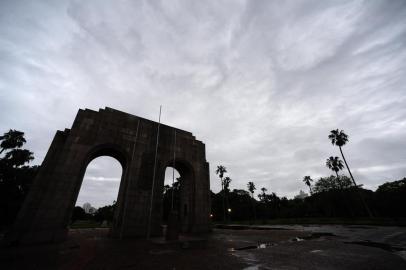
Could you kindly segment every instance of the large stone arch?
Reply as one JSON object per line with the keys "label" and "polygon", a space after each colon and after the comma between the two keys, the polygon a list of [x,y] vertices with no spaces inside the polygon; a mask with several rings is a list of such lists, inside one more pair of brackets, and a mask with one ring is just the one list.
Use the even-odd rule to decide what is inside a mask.
{"label": "large stone arch", "polygon": [[[123,169],[111,233],[116,237],[122,238],[133,237],[145,237],[147,233],[148,219],[151,197],[156,138],[158,123],[106,107],[97,111],[87,110],[79,110],[71,129],[57,131],[30,191],[17,217],[15,224],[7,237],[9,241],[28,242],[55,242],[64,240],[67,234],[69,221],[76,201],[87,165],[95,158],[101,156],[111,156],[119,161]],[[210,198],[209,189],[209,166],[205,158],[205,145],[188,132],[161,124],[157,161],[157,175],[154,187],[151,226],[152,235],[161,234],[161,198],[163,182],[162,170],[171,162],[175,151],[177,159],[174,165],[191,178],[190,185],[185,185],[185,192],[189,205],[189,215],[185,231],[200,233],[209,231]],[[176,144],[174,148],[174,137],[176,132]]]}

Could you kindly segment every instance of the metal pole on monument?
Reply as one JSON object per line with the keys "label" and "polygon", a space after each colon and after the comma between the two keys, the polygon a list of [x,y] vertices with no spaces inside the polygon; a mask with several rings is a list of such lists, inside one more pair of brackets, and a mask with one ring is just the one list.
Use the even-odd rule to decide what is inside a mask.
{"label": "metal pole on monument", "polygon": [[153,202],[154,190],[156,173],[157,153],[158,152],[159,138],[160,125],[161,113],[162,105],[160,105],[159,115],[159,119],[157,129],[157,135],[155,153],[154,164],[153,171],[153,175],[151,192],[151,196],[149,213],[147,231],[147,239],[151,238],[150,237],[151,231],[151,222],[152,216]]}

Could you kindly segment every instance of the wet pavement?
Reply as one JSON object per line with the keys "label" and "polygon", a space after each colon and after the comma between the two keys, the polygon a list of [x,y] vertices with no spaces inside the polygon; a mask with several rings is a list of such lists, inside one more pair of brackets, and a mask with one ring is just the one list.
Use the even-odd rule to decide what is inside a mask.
{"label": "wet pavement", "polygon": [[[241,237],[241,233],[235,236],[231,233],[225,238],[241,246],[231,248],[235,255],[250,265],[247,269],[406,269],[406,227],[356,226],[328,225],[284,225],[282,226],[255,226],[256,236],[261,232],[266,231],[261,237]],[[237,230],[248,235],[253,231],[248,225],[247,227],[238,227]],[[284,233],[289,239],[283,238]],[[279,236],[275,238],[275,232]],[[290,237],[292,233],[297,235]],[[239,238],[244,240],[239,242]]]}
{"label": "wet pavement", "polygon": [[167,242],[157,238],[149,241],[143,240],[120,240],[107,238],[107,229],[89,229],[71,230],[68,241],[60,245],[46,245],[26,247],[14,247],[0,248],[0,269],[188,269],[243,269],[247,270],[262,269],[406,269],[406,227],[354,226],[326,225],[319,226],[283,225],[277,226],[244,227],[229,229],[214,229],[213,233],[207,236],[195,237],[184,236],[178,242]]}

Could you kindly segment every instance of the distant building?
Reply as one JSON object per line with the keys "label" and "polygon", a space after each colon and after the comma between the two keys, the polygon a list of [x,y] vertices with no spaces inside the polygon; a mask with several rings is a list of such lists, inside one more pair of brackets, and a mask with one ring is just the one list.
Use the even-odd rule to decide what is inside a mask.
{"label": "distant building", "polygon": [[307,196],[308,198],[308,194],[301,190],[300,190],[299,194],[294,197],[294,199],[302,199],[302,200],[306,198]]}

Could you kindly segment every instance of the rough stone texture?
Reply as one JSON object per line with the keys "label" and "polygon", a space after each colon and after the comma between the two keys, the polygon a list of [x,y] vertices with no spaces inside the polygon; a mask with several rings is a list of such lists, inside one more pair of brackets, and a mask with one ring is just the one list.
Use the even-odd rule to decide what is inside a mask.
{"label": "rough stone texture", "polygon": [[[18,216],[12,231],[6,236],[9,241],[23,243],[54,242],[62,241],[66,238],[68,226],[87,166],[92,160],[100,156],[109,156],[118,159],[123,169],[111,234],[117,238],[146,237],[151,194],[158,123],[106,107],[97,112],[89,109],[79,110],[71,129],[57,131],[39,172]],[[161,124],[155,180],[151,229],[151,235],[161,235],[162,199],[165,171],[167,166],[174,166],[181,174],[181,205],[180,222],[182,232],[204,233],[209,231],[210,196],[209,191],[209,166],[205,158],[205,145],[196,139],[191,133]],[[174,147],[174,138],[176,132],[176,147]],[[176,159],[173,163],[174,150],[176,154]]]}

